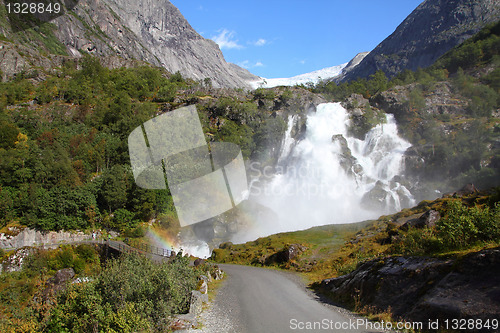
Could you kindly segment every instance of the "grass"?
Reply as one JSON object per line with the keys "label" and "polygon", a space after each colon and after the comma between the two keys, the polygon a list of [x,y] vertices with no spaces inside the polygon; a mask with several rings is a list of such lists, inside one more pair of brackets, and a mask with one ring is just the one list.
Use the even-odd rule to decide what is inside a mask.
{"label": "grass", "polygon": [[[254,241],[236,245],[229,243],[221,244],[220,249],[215,249],[213,259],[218,262],[240,264],[263,266],[269,266],[272,268],[281,268],[288,269],[302,273],[306,280],[311,282],[322,278],[331,277],[331,271],[334,261],[336,266],[342,267],[345,268],[343,263],[339,266],[338,262],[338,254],[343,253],[342,249],[348,239],[356,236],[356,234],[367,228],[371,230],[376,227],[373,220],[358,223],[338,225],[331,225],[316,227],[302,231],[282,233],[261,238]],[[304,250],[302,254],[295,260],[289,263],[280,264],[278,263],[268,264],[263,263],[266,257],[268,258],[290,244],[298,244],[302,246]]]}

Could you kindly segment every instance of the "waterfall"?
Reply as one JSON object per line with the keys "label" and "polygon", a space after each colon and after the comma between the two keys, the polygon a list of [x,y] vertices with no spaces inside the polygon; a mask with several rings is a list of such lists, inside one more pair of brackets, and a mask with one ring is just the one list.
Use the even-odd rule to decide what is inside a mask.
{"label": "waterfall", "polygon": [[350,118],[348,112],[338,103],[325,103],[318,106],[316,112],[308,115],[305,134],[299,142],[291,137],[291,129],[297,117],[289,117],[288,129],[283,140],[281,155],[273,172],[265,169],[259,171],[259,181],[251,183],[250,198],[274,212],[273,218],[261,218],[254,231],[238,237],[237,241],[242,241],[278,232],[300,230],[319,225],[355,222],[379,217],[380,215],[397,211],[404,207],[414,204],[411,193],[400,182],[398,177],[404,171],[403,154],[411,145],[398,136],[396,123],[392,115],[386,115],[386,122],[371,129],[362,140],[349,135]]}

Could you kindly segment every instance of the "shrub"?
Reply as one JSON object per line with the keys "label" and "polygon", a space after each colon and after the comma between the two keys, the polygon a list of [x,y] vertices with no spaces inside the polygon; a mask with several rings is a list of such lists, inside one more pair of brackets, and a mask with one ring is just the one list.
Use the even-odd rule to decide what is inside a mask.
{"label": "shrub", "polygon": [[457,201],[451,201],[448,205],[448,215],[439,221],[438,226],[438,233],[443,242],[446,247],[451,249],[456,248],[463,248],[467,245],[476,241],[479,231],[475,225],[473,216],[469,213],[469,209],[463,206],[461,202]]}
{"label": "shrub", "polygon": [[461,201],[449,201],[447,209],[447,215],[439,221],[437,226],[438,234],[445,246],[449,249],[460,249],[468,247],[480,241],[485,241],[498,240],[500,237],[500,233],[499,229],[500,225],[500,206],[497,202],[493,211],[488,207],[483,208],[477,207],[468,207],[463,205]]}
{"label": "shrub", "polygon": [[88,332],[92,331],[121,332],[135,332],[144,330],[158,332],[163,332],[168,330],[171,315],[187,311],[189,305],[190,293],[196,286],[196,271],[188,266],[189,258],[178,257],[172,263],[154,264],[148,257],[131,254],[109,262],[107,266],[95,280],[90,282],[71,286],[59,295],[57,305],[52,312],[48,325],[48,331],[55,331],[60,332],[63,326],[68,332]]}

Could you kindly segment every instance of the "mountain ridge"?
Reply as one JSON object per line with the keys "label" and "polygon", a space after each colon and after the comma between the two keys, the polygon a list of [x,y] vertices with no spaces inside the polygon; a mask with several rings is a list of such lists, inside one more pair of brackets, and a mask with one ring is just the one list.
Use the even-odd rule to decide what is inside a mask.
{"label": "mountain ridge", "polygon": [[[73,10],[41,26],[14,33],[4,13],[0,13],[0,33],[5,37],[1,39],[0,67],[5,77],[10,77],[21,71],[29,71],[39,68],[50,70],[60,65],[69,58],[79,58],[86,53],[98,56],[107,67],[114,68],[132,65],[137,62],[143,62],[167,69],[170,73],[180,72],[183,76],[202,81],[209,78],[214,87],[251,88],[247,82],[258,78],[249,72],[225,61],[224,56],[215,42],[204,38],[195,31],[176,7],[167,0],[156,1],[148,0],[133,1],[125,0],[81,0]],[[46,45],[50,41],[51,45],[57,45],[58,53]]]}
{"label": "mountain ridge", "polygon": [[336,81],[341,82],[351,81],[360,78],[366,78],[381,69],[389,78],[406,69],[415,70],[429,66],[447,51],[471,37],[487,24],[495,21],[500,15],[500,6],[495,0],[426,0],[419,5],[397,28],[392,34],[385,39],[351,71],[339,77]]}

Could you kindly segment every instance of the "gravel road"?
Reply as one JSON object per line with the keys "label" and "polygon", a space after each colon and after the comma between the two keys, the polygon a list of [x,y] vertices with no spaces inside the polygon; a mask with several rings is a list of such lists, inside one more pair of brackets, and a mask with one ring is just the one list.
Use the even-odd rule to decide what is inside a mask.
{"label": "gravel road", "polygon": [[314,294],[306,289],[297,276],[289,273],[253,267],[233,265],[220,265],[227,275],[226,279],[209,309],[205,310],[200,317],[202,328],[197,330],[189,330],[185,332],[222,333],[270,333],[293,332],[382,332],[382,330],[377,330],[363,319],[355,316],[343,309],[320,302]]}

